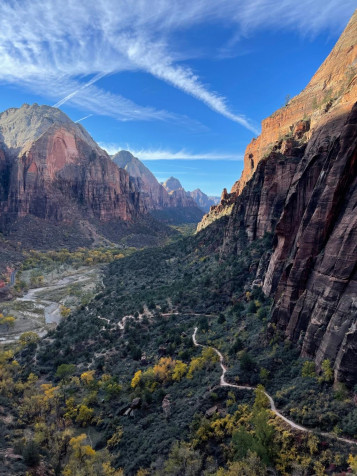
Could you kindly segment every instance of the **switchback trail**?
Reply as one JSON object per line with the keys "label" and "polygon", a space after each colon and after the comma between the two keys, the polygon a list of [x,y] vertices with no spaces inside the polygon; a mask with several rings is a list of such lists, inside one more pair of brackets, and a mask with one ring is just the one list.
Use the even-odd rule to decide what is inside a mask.
{"label": "switchback trail", "polygon": [[[357,441],[345,438],[339,437],[331,433],[314,431],[314,430],[305,427],[297,424],[280,413],[276,408],[275,403],[272,397],[265,391],[264,392],[270,403],[270,408],[272,412],[286,423],[292,428],[299,431],[310,433],[316,433],[320,435],[328,438],[332,438],[349,444],[357,445]],[[217,349],[211,346],[202,345],[197,342],[196,334],[197,334],[198,329],[196,326],[192,335],[192,339],[195,346],[200,347],[210,347],[215,351],[219,358],[220,365],[222,370],[222,373],[220,377],[220,387],[229,387],[244,390],[249,390],[254,391],[256,387],[240,385],[233,384],[226,381],[225,376],[227,369],[224,363],[224,358],[221,352]]]}

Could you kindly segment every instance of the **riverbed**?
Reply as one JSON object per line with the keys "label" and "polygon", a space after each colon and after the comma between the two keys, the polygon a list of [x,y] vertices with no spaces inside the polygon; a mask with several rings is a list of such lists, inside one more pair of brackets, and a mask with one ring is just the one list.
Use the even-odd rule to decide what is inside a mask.
{"label": "riverbed", "polygon": [[31,331],[35,332],[41,337],[47,334],[48,330],[54,328],[62,320],[61,310],[61,306],[69,307],[72,310],[95,294],[101,286],[102,273],[100,267],[83,267],[76,270],[72,268],[66,268],[60,271],[49,273],[45,277],[45,284],[40,287],[29,289],[22,297],[18,297],[11,301],[0,304],[0,309],[4,314],[12,316],[16,318],[15,325],[12,329],[1,329],[0,344],[15,343],[23,332]]}

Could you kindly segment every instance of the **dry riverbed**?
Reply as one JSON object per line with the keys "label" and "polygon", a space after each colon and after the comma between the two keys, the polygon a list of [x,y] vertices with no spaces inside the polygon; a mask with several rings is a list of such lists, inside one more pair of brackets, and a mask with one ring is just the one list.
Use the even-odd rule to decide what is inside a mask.
{"label": "dry riverbed", "polygon": [[61,313],[61,305],[73,309],[79,305],[88,301],[102,286],[102,276],[101,267],[84,267],[77,269],[67,266],[62,266],[61,268],[44,274],[44,284],[40,287],[30,289],[21,297],[16,298],[11,301],[0,303],[0,311],[5,315],[10,315],[16,318],[14,327],[9,329],[0,329],[0,344],[5,344],[12,343],[19,339],[20,335],[25,332],[30,331],[36,332],[38,335],[43,336],[52,328],[58,324],[62,318]]}

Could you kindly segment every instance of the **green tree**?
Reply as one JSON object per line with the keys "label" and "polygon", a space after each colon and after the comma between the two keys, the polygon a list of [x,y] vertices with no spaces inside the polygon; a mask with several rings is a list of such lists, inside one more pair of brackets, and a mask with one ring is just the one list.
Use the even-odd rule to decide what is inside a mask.
{"label": "green tree", "polygon": [[269,397],[265,394],[265,390],[263,385],[259,384],[254,391],[255,396],[255,400],[253,406],[254,409],[258,411],[265,409],[270,407]]}
{"label": "green tree", "polygon": [[312,378],[316,376],[315,365],[316,364],[312,361],[307,360],[307,361],[304,362],[302,369],[302,377],[308,378]]}
{"label": "green tree", "polygon": [[62,387],[63,391],[65,390],[65,386],[70,382],[70,377],[74,374],[76,370],[76,366],[73,364],[61,364],[61,365],[57,367],[57,370],[55,375],[61,382]]}
{"label": "green tree", "polygon": [[319,379],[320,382],[329,382],[333,381],[333,370],[331,367],[331,362],[329,359],[325,359],[322,363],[321,366],[322,374]]}
{"label": "green tree", "polygon": [[226,321],[225,317],[223,313],[220,313],[217,321],[219,323],[217,324],[222,324]]}
{"label": "green tree", "polygon": [[190,448],[187,444],[178,442],[176,442],[173,446],[170,452],[169,457],[165,465],[165,470],[164,474],[168,476],[197,476],[201,474],[202,458],[199,452]]}

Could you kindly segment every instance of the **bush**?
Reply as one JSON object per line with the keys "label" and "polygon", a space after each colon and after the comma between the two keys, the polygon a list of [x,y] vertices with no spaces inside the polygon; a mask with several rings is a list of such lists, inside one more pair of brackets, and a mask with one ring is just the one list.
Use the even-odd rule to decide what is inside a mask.
{"label": "bush", "polygon": [[25,445],[23,449],[22,455],[24,459],[25,464],[29,467],[33,467],[37,466],[40,462],[40,456],[39,447],[33,440],[29,440]]}

